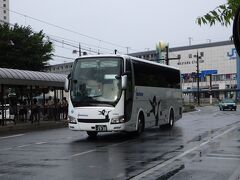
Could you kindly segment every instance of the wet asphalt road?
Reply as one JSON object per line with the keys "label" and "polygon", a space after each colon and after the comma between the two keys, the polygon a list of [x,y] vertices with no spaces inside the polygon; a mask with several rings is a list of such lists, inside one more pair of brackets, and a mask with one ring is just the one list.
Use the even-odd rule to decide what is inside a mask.
{"label": "wet asphalt road", "polygon": [[66,128],[26,133],[0,137],[0,180],[11,179],[40,179],[55,179],[53,180],[65,179],[160,179],[182,180],[189,179],[216,179],[220,180],[231,179],[240,179],[240,110],[235,111],[219,111],[217,107],[202,107],[199,111],[184,114],[183,118],[177,122],[172,130],[167,130],[156,128],[147,129],[139,138],[125,133],[108,133],[100,134],[96,140],[88,139],[85,132],[75,132],[71,131]]}

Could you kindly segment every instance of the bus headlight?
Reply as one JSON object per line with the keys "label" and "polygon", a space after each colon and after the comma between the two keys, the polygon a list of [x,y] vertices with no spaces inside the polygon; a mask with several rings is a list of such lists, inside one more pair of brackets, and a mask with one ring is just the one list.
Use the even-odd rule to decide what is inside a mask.
{"label": "bus headlight", "polygon": [[111,124],[118,124],[126,122],[125,121],[124,116],[119,116],[121,117],[115,117],[111,119]]}
{"label": "bus headlight", "polygon": [[73,124],[77,124],[77,119],[71,116],[68,116],[68,122]]}

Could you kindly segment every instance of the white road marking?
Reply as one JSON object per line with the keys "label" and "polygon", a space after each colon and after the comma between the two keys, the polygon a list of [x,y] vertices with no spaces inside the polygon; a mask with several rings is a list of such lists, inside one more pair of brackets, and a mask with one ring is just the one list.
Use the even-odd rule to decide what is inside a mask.
{"label": "white road marking", "polygon": [[[127,143],[136,140],[134,139],[130,140],[128,140],[118,143],[112,144],[107,146],[101,147],[104,148],[113,147]],[[98,150],[96,149],[91,149],[93,150],[86,151],[79,153],[71,155],[71,157],[81,156],[82,155],[96,151]],[[147,137],[151,137],[153,135],[149,136],[145,136]]]}
{"label": "white road marking", "polygon": [[[32,144],[23,144],[25,145],[21,145],[14,147],[17,148],[21,148],[30,146]],[[0,149],[0,151],[5,151],[13,149],[13,147],[9,148]],[[34,143],[37,145],[45,144],[48,142],[36,142],[38,143]]]}
{"label": "white road marking", "polygon": [[36,142],[38,143],[34,143],[37,145],[46,144],[48,142]]}
{"label": "white road marking", "polygon": [[171,163],[172,163],[178,159],[179,159],[192,152],[198,149],[212,141],[224,135],[237,128],[238,127],[233,127],[216,136],[211,138],[212,139],[209,139],[202,143],[194,147],[193,148],[186,151],[181,154],[180,154],[177,156],[173,157],[173,158],[166,161],[158,165],[156,165],[156,166],[145,171],[130,179],[133,180],[138,180],[164,167],[165,166],[170,164]]}
{"label": "white road marking", "polygon": [[24,135],[26,134],[18,134],[16,135],[7,136],[3,137],[0,137],[0,141],[2,139],[6,139],[10,138],[19,137]]}
{"label": "white road marking", "polygon": [[240,161],[240,158],[238,157],[233,158],[235,157],[222,157],[210,156],[206,156],[207,159],[211,159],[224,160],[235,160]]}
{"label": "white road marking", "polygon": [[113,147],[127,143],[132,141],[134,140],[128,140],[126,141],[125,141],[118,143],[106,146],[107,147]]}
{"label": "white road marking", "polygon": [[30,146],[30,144],[27,144],[18,146],[16,147],[19,148]]}
{"label": "white road marking", "polygon": [[236,158],[240,158],[240,155],[232,154],[222,154],[212,153],[207,156],[214,157],[227,157],[225,158],[229,157],[234,158],[235,157]]}
{"label": "white road marking", "polygon": [[87,151],[75,154],[71,155],[71,157],[81,156],[82,155],[96,151],[96,149],[92,149],[92,150]]}

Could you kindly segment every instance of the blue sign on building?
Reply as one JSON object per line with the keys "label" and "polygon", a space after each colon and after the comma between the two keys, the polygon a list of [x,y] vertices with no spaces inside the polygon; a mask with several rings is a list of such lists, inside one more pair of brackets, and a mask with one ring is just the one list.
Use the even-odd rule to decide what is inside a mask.
{"label": "blue sign on building", "polygon": [[204,77],[208,75],[216,74],[219,72],[216,70],[202,70],[201,72],[201,76],[199,77]]}
{"label": "blue sign on building", "polygon": [[227,52],[227,56],[229,60],[234,60],[238,57],[237,56],[236,48],[232,48],[230,52]]}

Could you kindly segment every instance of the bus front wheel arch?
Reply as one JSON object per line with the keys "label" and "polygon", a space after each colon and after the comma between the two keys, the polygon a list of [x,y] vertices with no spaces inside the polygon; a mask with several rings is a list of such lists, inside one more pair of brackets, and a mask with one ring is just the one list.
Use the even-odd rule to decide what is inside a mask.
{"label": "bus front wheel arch", "polygon": [[160,125],[160,129],[164,130],[168,130],[173,128],[174,124],[174,112],[172,108],[171,108],[169,112],[168,121],[168,123],[163,125]]}

